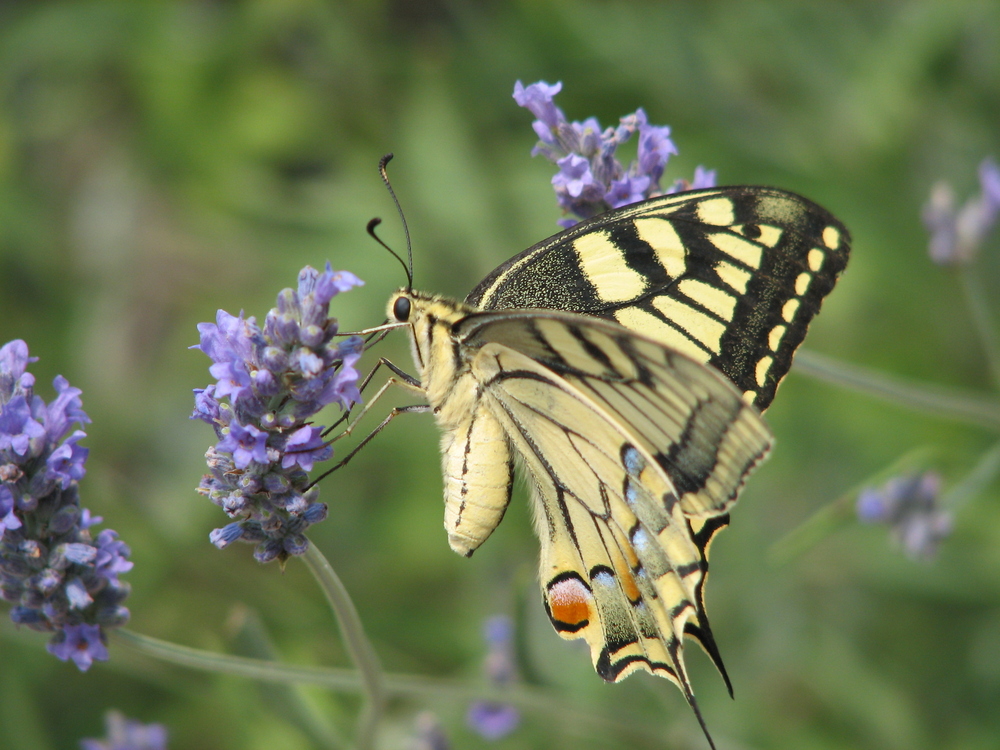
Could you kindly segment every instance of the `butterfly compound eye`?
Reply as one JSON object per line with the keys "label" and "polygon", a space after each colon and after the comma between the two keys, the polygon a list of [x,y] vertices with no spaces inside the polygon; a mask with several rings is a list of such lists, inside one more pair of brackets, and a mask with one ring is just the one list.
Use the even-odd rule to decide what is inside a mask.
{"label": "butterfly compound eye", "polygon": [[411,310],[411,304],[409,299],[404,296],[400,296],[395,301],[393,305],[393,314],[397,321],[402,322],[407,322],[409,318]]}

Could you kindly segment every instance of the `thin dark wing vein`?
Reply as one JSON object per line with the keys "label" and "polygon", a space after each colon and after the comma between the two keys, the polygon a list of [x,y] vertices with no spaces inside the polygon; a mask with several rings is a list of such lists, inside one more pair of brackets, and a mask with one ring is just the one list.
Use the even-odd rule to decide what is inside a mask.
{"label": "thin dark wing vein", "polygon": [[[679,432],[683,427],[681,417],[669,413],[652,399],[646,397],[636,388],[610,388],[610,394],[606,394],[599,389],[598,384],[585,379],[581,384],[593,395],[594,399],[604,403],[609,410],[627,419],[629,426],[635,428],[637,432],[654,444],[660,445],[671,442],[675,439],[654,420],[650,417],[650,413],[657,413],[665,420],[673,424]],[[611,400],[610,395],[615,397],[630,408],[626,410],[620,403],[616,404]],[[640,419],[649,426],[644,427],[639,424]],[[653,435],[657,433],[662,436],[658,441]],[[645,403],[645,409],[639,400]]]}
{"label": "thin dark wing vein", "polygon": [[556,495],[556,499],[561,508],[567,528],[576,543],[576,534],[563,498],[564,494],[568,492],[568,488],[561,482],[558,475],[522,423],[500,400],[494,398],[494,403],[498,404],[507,418],[508,423],[517,431],[519,437],[528,448],[548,476]]}
{"label": "thin dark wing vein", "polygon": [[[530,404],[508,392],[509,397],[516,402],[519,406],[559,429],[570,449],[579,459],[579,464],[587,469],[599,485],[607,488],[608,484],[593,467],[588,459],[582,454],[572,438],[575,437],[589,445],[613,464],[616,460],[616,456],[609,452],[600,444],[592,440],[582,433],[557,420],[551,415]],[[532,444],[535,455],[545,467],[555,485],[561,486],[557,472],[547,460],[543,458],[537,445]],[[563,491],[582,505],[592,516],[608,521],[608,516],[593,512],[593,508],[568,487],[562,486]],[[507,404],[504,399],[496,398],[497,402],[507,415],[512,423],[521,426],[522,421]],[[614,490],[615,496],[620,498],[620,494]],[[527,434],[521,429],[522,436]]]}

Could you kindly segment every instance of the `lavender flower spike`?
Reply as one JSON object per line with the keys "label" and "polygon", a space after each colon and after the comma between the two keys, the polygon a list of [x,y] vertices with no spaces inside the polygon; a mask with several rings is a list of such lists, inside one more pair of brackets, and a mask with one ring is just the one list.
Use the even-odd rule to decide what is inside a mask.
{"label": "lavender flower spike", "polygon": [[[693,188],[714,187],[716,172],[699,167],[692,182],[678,180],[665,190],[660,183],[670,156],[678,153],[668,127],[651,125],[643,108],[621,118],[618,126],[602,129],[597,119],[592,117],[580,122],[569,122],[552,100],[562,87],[561,83],[550,85],[542,81],[526,86],[519,81],[515,83],[514,98],[518,105],[527,108],[537,119],[531,124],[539,139],[531,155],[542,155],[561,168],[552,179],[558,202],[566,215],[557,222],[565,228],[609,210],[665,194]],[[625,166],[616,156],[617,149],[634,135],[638,134],[637,157]]]}
{"label": "lavender flower spike", "polygon": [[328,263],[323,273],[307,266],[300,272],[297,289],[285,289],[278,295],[277,302],[260,327],[253,317],[234,316],[220,310],[214,323],[199,324],[200,348],[213,362],[209,371],[218,382],[196,391],[193,417],[214,427],[219,442],[205,454],[211,473],[205,475],[198,489],[226,512],[233,522],[210,533],[210,541],[221,549],[238,540],[256,544],[255,557],[262,562],[304,554],[309,544],[303,532],[328,514],[326,505],[318,501],[319,487],[311,487],[307,473],[318,462],[328,460],[334,451],[322,438],[323,428],[308,421],[326,405],[335,403],[346,409],[361,399],[355,365],[363,352],[363,341],[356,335],[335,343],[338,322],[329,316],[329,302],[338,294],[364,283],[348,271],[334,272]]}
{"label": "lavender flower spike", "polygon": [[122,604],[130,588],[117,577],[131,569],[130,550],[111,529],[102,530],[94,541],[89,529],[102,521],[80,506],[78,482],[85,476],[88,450],[79,444],[86,434],[71,427],[91,421],[82,409],[80,392],[59,375],[53,382],[58,397],[47,404],[34,391],[34,377],[25,370],[31,361],[26,343],[17,339],[0,348],[0,597],[14,605],[9,615],[15,623],[54,634],[47,647],[50,653],[65,661],[71,660],[84,672],[96,661],[108,660],[105,629],[125,624],[130,614]]}

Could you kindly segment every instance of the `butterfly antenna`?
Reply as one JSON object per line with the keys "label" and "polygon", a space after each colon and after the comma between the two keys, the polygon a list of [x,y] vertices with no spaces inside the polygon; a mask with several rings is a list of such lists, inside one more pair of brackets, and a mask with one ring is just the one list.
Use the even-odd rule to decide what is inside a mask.
{"label": "butterfly antenna", "polygon": [[[408,282],[408,289],[412,289],[413,268],[411,239],[404,213],[393,189],[390,181],[387,175],[386,166],[393,157],[393,153],[388,153],[381,158],[379,164],[379,172],[390,194],[395,205],[403,227],[406,240],[408,261],[405,265]],[[374,227],[370,221],[369,226],[369,232],[373,237],[372,231]],[[394,251],[393,254],[399,257]]]}
{"label": "butterfly antenna", "polygon": [[402,258],[377,235],[375,230],[381,222],[381,218],[375,217],[368,222],[367,229],[368,234],[394,257],[400,262],[404,269],[408,280],[407,289],[412,288],[412,277],[411,272],[406,263]]}

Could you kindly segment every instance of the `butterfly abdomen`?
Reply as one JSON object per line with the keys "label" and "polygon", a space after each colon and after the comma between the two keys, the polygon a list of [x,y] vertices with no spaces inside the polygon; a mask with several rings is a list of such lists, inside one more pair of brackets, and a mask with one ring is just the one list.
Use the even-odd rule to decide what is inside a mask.
{"label": "butterfly abdomen", "polygon": [[461,344],[454,333],[454,324],[474,312],[473,308],[441,297],[401,289],[389,304],[392,317],[395,299],[402,293],[410,302],[409,322],[411,326],[415,361],[421,365],[421,382],[441,433],[441,448],[445,505],[445,527],[452,550],[469,557],[486,540],[502,519],[510,500],[514,473],[513,459],[500,424],[481,404],[482,395],[479,383],[470,371],[470,360],[474,352]]}

